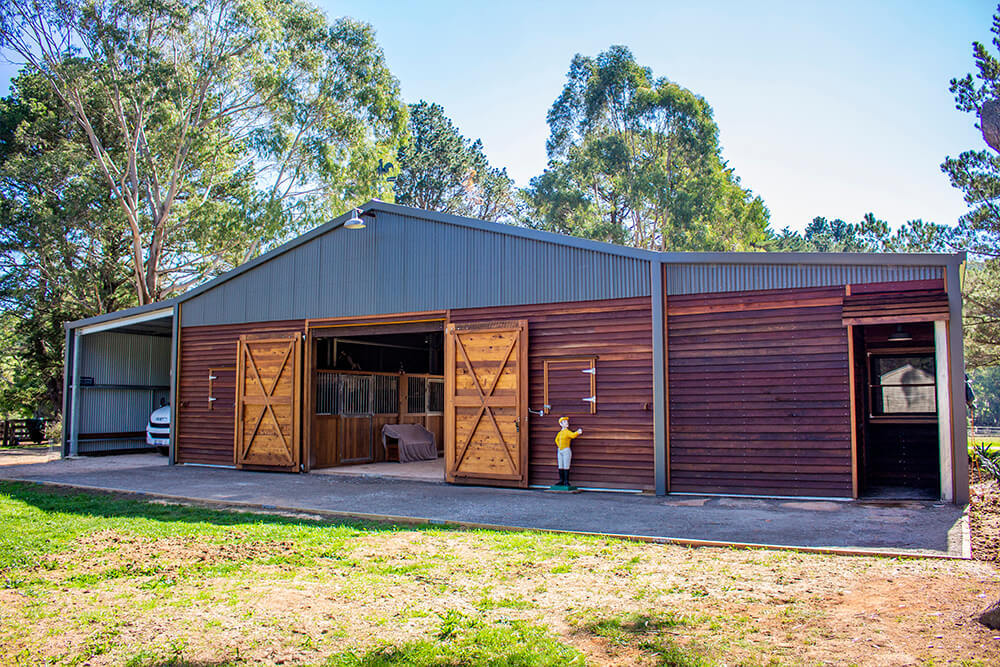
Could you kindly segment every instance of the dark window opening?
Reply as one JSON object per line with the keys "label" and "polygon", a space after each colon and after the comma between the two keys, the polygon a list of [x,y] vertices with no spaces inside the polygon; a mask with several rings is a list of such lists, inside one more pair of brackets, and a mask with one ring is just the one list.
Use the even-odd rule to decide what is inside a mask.
{"label": "dark window opening", "polygon": [[934,354],[905,353],[907,354],[870,354],[869,393],[872,416],[928,417],[936,414],[936,389],[935,380],[936,374]]}
{"label": "dark window opening", "polygon": [[319,338],[316,342],[316,366],[318,370],[333,370],[384,373],[410,373],[443,375],[443,332],[430,332],[425,333],[411,333]]}

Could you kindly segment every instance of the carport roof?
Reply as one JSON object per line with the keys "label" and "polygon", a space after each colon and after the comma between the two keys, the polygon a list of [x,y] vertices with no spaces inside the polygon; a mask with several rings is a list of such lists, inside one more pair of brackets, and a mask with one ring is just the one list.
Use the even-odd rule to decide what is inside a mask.
{"label": "carport roof", "polygon": [[[144,305],[126,309],[66,323],[64,327],[69,330],[83,328],[120,320],[126,320],[158,311],[171,309],[181,300],[180,296]],[[172,312],[168,314],[164,313],[163,317],[172,316]],[[127,326],[127,322],[122,322],[123,326]]]}
{"label": "carport roof", "polygon": [[[387,203],[377,200],[371,200],[357,208],[364,214],[374,214],[380,211],[419,218],[447,225],[452,225],[618,256],[669,264],[747,264],[770,265],[821,264],[877,265],[888,264],[904,266],[957,266],[965,261],[966,253],[941,254],[893,253],[782,253],[747,252],[662,252],[633,248],[502,223],[491,222]],[[180,295],[154,303],[67,323],[66,329],[77,329],[173,307],[275,258],[280,255],[342,226],[354,214],[352,209],[342,215],[303,234],[266,253]]]}

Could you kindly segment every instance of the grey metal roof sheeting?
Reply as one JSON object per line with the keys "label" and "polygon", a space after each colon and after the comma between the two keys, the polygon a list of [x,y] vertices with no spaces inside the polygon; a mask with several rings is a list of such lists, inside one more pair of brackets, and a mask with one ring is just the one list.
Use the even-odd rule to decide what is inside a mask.
{"label": "grey metal roof sheeting", "polygon": [[415,216],[380,210],[365,230],[335,229],[295,246],[251,270],[234,276],[186,300],[182,312],[183,326],[374,314],[518,304],[607,299],[649,295],[649,262],[633,254],[609,254],[598,244],[565,244],[551,241],[559,235],[509,234],[499,225],[484,229],[469,225],[439,224],[405,208]]}
{"label": "grey metal roof sheeting", "polygon": [[184,294],[162,302],[67,324],[68,329],[127,317],[183,303],[183,326],[359,315],[646,296],[650,295],[649,266],[652,262],[666,265],[667,295],[836,285],[840,284],[941,278],[945,266],[959,266],[965,254],[938,254],[652,252],[504,224],[486,222],[371,200],[360,208],[374,218],[363,231],[342,229],[353,210],[243,265]]}

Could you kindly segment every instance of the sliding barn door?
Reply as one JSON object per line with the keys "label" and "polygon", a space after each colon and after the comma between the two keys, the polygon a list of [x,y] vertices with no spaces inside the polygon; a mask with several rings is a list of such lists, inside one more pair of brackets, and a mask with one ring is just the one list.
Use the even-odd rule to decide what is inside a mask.
{"label": "sliding barn door", "polygon": [[236,400],[236,425],[235,464],[240,468],[247,467],[298,472],[300,459],[301,369],[301,342],[299,334],[263,337],[241,336],[238,346]]}
{"label": "sliding barn door", "polygon": [[527,368],[527,321],[449,324],[446,331],[445,368],[445,456],[448,482],[489,483],[525,487],[528,481]]}

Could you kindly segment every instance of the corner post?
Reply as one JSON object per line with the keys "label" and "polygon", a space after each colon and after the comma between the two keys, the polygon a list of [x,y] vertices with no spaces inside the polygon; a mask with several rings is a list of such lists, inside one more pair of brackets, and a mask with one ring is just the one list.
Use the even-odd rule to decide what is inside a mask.
{"label": "corner post", "polygon": [[666,495],[668,489],[667,466],[667,447],[666,392],[664,312],[665,300],[664,294],[663,265],[659,260],[650,260],[650,277],[652,345],[653,404],[654,466],[655,495]]}
{"label": "corner post", "polygon": [[71,413],[71,397],[70,393],[73,385],[71,378],[74,357],[73,350],[74,339],[72,330],[67,328],[65,333],[63,377],[61,434],[60,451],[62,457],[69,456],[70,431],[68,426]]}
{"label": "corner post", "polygon": [[81,334],[79,330],[73,330],[72,375],[70,382],[72,389],[69,422],[69,457],[78,457],[79,433],[80,380],[80,359],[83,343]]}
{"label": "corner post", "polygon": [[168,454],[168,465],[176,465],[176,445],[177,441],[179,405],[178,401],[180,344],[180,304],[175,304],[173,308],[170,371],[170,387],[169,391],[170,399],[170,424]]}
{"label": "corner post", "polygon": [[951,418],[953,471],[952,486],[954,493],[953,501],[960,506],[969,502],[969,486],[967,416],[965,397],[965,369],[963,339],[962,298],[960,274],[964,267],[965,253],[954,254],[955,261],[947,266],[946,275],[946,287],[949,303],[949,316],[947,336],[950,380]]}

